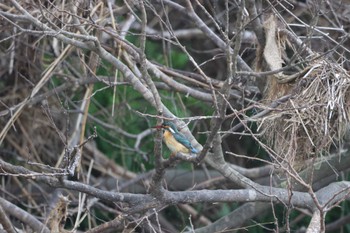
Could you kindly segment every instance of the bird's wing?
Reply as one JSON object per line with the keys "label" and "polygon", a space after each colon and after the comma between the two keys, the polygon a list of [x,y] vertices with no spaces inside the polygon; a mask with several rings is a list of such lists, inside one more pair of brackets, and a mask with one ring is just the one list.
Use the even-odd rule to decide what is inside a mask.
{"label": "bird's wing", "polygon": [[174,138],[179,142],[182,144],[187,148],[193,153],[198,153],[197,149],[196,149],[191,145],[190,141],[186,139],[187,138],[180,133],[176,134],[174,134]]}
{"label": "bird's wing", "polygon": [[185,147],[190,149],[192,146],[190,142],[188,141],[190,140],[185,139],[187,138],[182,135],[183,134],[177,133],[179,134],[174,134],[174,138],[179,142],[185,146]]}

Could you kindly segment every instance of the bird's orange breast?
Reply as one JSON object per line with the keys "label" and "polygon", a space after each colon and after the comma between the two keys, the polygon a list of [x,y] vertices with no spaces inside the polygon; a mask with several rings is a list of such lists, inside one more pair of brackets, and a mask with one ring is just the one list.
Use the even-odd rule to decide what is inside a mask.
{"label": "bird's orange breast", "polygon": [[171,152],[175,153],[179,152],[184,153],[188,153],[190,152],[189,149],[184,146],[176,140],[170,132],[166,130],[164,133],[164,139],[165,143],[167,146],[171,151]]}

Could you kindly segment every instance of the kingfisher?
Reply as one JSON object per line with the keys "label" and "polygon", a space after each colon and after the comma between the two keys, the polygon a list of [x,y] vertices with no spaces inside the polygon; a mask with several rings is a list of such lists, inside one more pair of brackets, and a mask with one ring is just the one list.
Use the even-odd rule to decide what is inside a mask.
{"label": "kingfisher", "polygon": [[171,122],[167,121],[166,121],[160,126],[155,126],[155,128],[163,128],[164,130],[163,138],[165,143],[169,149],[172,153],[171,156],[173,156],[178,153],[180,152],[186,154],[197,154],[199,151],[192,146],[190,142],[184,135],[179,132],[175,124]]}

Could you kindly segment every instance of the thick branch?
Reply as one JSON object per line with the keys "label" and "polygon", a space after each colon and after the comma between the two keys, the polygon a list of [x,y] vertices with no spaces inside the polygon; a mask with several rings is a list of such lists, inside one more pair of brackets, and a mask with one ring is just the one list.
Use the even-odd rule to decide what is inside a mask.
{"label": "thick branch", "polygon": [[2,198],[0,198],[0,204],[2,207],[6,212],[8,214],[14,217],[31,227],[35,232],[39,232],[48,233],[50,232],[48,228],[35,217],[20,208],[13,204]]}

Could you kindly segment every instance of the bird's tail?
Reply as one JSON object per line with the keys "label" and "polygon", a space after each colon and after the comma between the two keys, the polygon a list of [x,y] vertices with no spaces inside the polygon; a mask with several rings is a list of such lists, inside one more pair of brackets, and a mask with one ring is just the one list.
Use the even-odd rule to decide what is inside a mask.
{"label": "bird's tail", "polygon": [[190,148],[191,152],[197,154],[199,151],[192,146]]}

